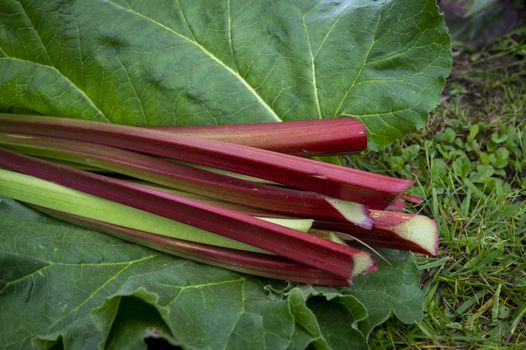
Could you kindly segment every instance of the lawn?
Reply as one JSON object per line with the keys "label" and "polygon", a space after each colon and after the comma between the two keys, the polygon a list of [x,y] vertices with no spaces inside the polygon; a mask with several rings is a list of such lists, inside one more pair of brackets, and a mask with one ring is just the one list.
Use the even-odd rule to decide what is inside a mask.
{"label": "lawn", "polygon": [[395,321],[388,322],[376,332],[371,344],[373,349],[419,349],[442,348],[481,349],[526,349],[526,77],[526,29],[520,29],[482,50],[454,48],[454,67],[443,94],[441,105],[432,113],[425,131],[409,135],[400,143],[381,153],[370,154],[365,158],[348,159],[352,164],[393,175],[414,178],[419,183],[417,194],[427,199],[416,210],[436,218],[440,228],[441,254],[435,258],[419,257],[418,262],[422,275],[421,284],[427,294],[424,320],[418,324],[407,326]]}

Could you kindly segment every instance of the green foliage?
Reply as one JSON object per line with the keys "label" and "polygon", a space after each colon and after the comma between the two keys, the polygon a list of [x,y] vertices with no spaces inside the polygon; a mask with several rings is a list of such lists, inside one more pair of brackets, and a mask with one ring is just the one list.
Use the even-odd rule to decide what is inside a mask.
{"label": "green foliage", "polygon": [[440,0],[441,9],[444,11],[447,24],[454,39],[465,45],[472,45],[479,47],[493,42],[503,36],[516,27],[523,23],[525,18],[524,13],[525,6],[524,1],[518,0]]}
{"label": "green foliage", "polygon": [[419,184],[414,193],[427,199],[415,209],[437,218],[441,237],[440,258],[418,258],[419,268],[423,273],[422,280],[426,295],[424,320],[409,328],[394,320],[383,325],[372,340],[372,347],[382,349],[419,349],[451,346],[469,349],[526,349],[526,259],[526,162],[526,87],[524,83],[526,55],[519,53],[526,40],[526,30],[511,35],[479,52],[457,52],[457,59],[441,107],[434,112],[425,133],[412,135],[382,153],[349,159],[352,163],[394,175],[412,176]]}
{"label": "green foliage", "polygon": [[249,6],[243,1],[157,1],[155,5],[142,1],[23,1],[7,0],[0,3],[3,23],[0,40],[0,109],[22,109],[44,114],[101,120],[133,125],[160,125],[217,124],[323,118],[352,115],[362,119],[368,127],[372,147],[383,147],[411,131],[424,126],[429,111],[436,105],[451,63],[449,39],[445,25],[434,1],[393,0],[325,3],[307,0],[297,1],[253,2]]}
{"label": "green foliage", "polygon": [[[373,148],[381,148],[425,125],[428,112],[436,105],[451,64],[449,35],[435,2],[426,0],[327,2],[309,1],[177,1],[45,1],[0,1],[0,110],[55,115],[137,125],[162,125],[216,124],[356,116],[366,123]],[[91,232],[44,219],[28,209],[0,201],[0,344],[9,348],[48,348],[52,346],[78,349],[144,347],[144,338],[156,338],[188,348],[299,348],[363,348],[371,330],[393,313],[404,322],[412,323],[421,320],[423,295],[419,287],[419,277],[412,255],[393,257],[392,266],[382,265],[379,273],[356,280],[355,289],[302,289],[177,259]]]}
{"label": "green foliage", "polygon": [[419,287],[419,276],[412,254],[384,252],[392,264],[382,264],[378,273],[357,278],[354,288],[339,288],[299,286],[249,276],[184,260],[47,218],[10,200],[2,199],[0,203],[0,277],[0,306],[2,310],[0,326],[0,343],[7,349],[29,348],[32,343],[38,350],[61,344],[67,349],[97,349],[145,348],[144,338],[161,338],[185,348],[238,349],[302,349],[311,344],[320,349],[366,348],[365,340],[376,325],[386,320],[392,312],[404,323],[413,323],[421,320],[424,295]]}
{"label": "green foliage", "polygon": [[[526,123],[522,120],[522,116],[519,112],[512,118],[493,116],[491,122],[485,119],[468,114],[461,113],[453,118],[443,118],[444,114],[456,113],[462,106],[460,100],[453,100],[440,111],[441,115],[436,115],[433,120],[443,124],[438,132],[428,134],[429,138],[420,143],[398,146],[393,146],[391,150],[378,155],[377,160],[383,164],[388,164],[392,174],[416,179],[423,183],[429,183],[440,184],[444,187],[456,183],[452,180],[461,180],[466,179],[476,184],[478,189],[486,193],[490,193],[495,190],[496,186],[503,186],[506,193],[511,193],[516,188],[521,188],[525,190],[522,172],[526,171]],[[521,88],[512,88],[510,97],[526,105],[525,90]],[[355,157],[354,162],[360,166],[367,167],[367,159],[361,160]],[[437,190],[439,194],[443,193],[443,188]],[[422,196],[427,191],[420,191]],[[508,103],[507,99],[501,103]],[[414,161],[418,159],[427,161]]]}

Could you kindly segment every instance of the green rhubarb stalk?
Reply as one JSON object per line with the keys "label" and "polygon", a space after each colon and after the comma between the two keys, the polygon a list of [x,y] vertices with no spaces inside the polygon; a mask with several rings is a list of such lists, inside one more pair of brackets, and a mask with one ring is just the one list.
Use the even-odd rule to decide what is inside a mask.
{"label": "green rhubarb stalk", "polygon": [[[0,195],[43,207],[66,213],[125,227],[169,237],[223,247],[248,251],[269,253],[261,249],[176,221],[89,194],[57,184],[31,176],[7,170],[0,168]],[[294,219],[261,218],[296,230],[307,231],[313,222],[307,219]]]}

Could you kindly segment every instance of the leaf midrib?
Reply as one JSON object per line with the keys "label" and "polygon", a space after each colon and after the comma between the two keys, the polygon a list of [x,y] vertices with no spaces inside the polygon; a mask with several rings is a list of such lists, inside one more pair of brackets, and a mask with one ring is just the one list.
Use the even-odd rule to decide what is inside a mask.
{"label": "leaf midrib", "polygon": [[109,3],[118,8],[128,12],[145,20],[156,25],[161,28],[175,35],[197,47],[199,49],[206,55],[237,79],[256,99],[269,113],[277,122],[281,122],[282,120],[276,113],[263,99],[257,92],[241,75],[237,73],[223,62],[216,56],[199,43],[195,41],[167,26],[130,8],[126,8],[110,0]]}

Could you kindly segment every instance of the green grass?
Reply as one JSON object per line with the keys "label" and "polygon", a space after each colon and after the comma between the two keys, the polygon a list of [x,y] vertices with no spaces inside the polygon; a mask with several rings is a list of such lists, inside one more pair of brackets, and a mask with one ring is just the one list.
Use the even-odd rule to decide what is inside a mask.
{"label": "green grass", "polygon": [[526,349],[526,59],[526,29],[521,29],[479,52],[455,50],[454,69],[446,87],[441,105],[430,117],[429,125],[424,131],[410,135],[400,143],[380,153],[350,158],[349,162],[360,167],[397,176],[416,178],[418,185],[414,193],[427,199],[413,210],[435,217],[439,225],[441,238],[441,255],[435,258],[418,257],[419,267],[422,272],[422,286],[427,293],[424,321],[408,327],[395,320],[389,321],[374,334],[371,344],[372,349],[424,349],[447,348],[472,349]]}

